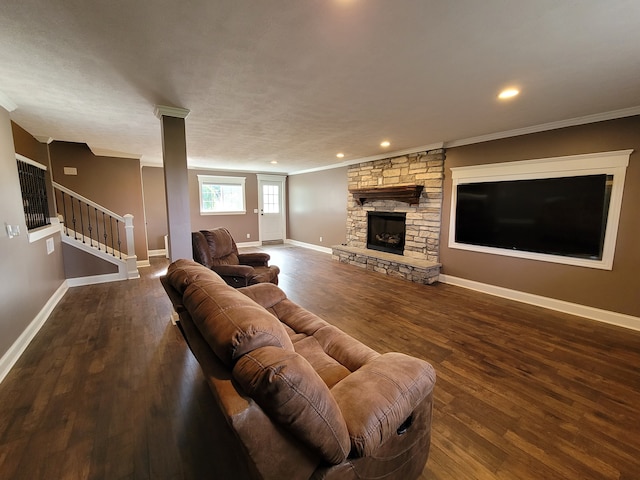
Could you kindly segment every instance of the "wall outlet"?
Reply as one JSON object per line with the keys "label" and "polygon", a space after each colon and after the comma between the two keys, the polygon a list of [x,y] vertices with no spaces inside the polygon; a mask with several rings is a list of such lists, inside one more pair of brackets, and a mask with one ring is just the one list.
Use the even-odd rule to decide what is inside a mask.
{"label": "wall outlet", "polygon": [[323,241],[323,237],[321,235],[319,238],[320,243],[321,242]]}
{"label": "wall outlet", "polygon": [[250,233],[246,233],[248,234],[246,236],[248,240],[250,237]]}
{"label": "wall outlet", "polygon": [[53,238],[48,238],[46,241],[47,254],[50,254],[54,252],[55,248],[54,242]]}

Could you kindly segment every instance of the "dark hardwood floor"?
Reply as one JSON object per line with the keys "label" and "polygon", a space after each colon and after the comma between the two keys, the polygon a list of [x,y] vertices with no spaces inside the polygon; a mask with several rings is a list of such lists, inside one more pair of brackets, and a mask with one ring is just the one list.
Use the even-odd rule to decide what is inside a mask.
{"label": "dark hardwood floor", "polygon": [[[263,248],[281,268],[280,285],[292,299],[380,352],[401,351],[430,361],[437,371],[431,454],[421,479],[640,479],[640,333],[447,285],[417,285],[332,261],[329,255],[293,246],[271,246]],[[70,289],[0,387],[0,479],[241,479],[236,472],[237,455],[224,440],[226,426],[216,414],[211,397],[198,366],[175,327],[169,321],[171,306],[157,278],[168,264],[165,259],[152,259],[152,266],[141,269],[142,279]]]}

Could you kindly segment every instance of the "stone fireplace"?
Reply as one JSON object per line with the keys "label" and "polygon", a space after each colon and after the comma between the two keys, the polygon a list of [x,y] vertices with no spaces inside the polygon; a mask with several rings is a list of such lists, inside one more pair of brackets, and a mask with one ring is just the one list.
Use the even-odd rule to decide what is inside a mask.
{"label": "stone fireplace", "polygon": [[[349,194],[347,218],[347,244],[333,247],[333,257],[344,263],[349,263],[416,282],[429,284],[437,281],[440,266],[439,259],[442,196],[445,152],[443,148],[414,154],[362,163],[348,167],[348,182]],[[388,249],[372,247],[372,243],[383,243],[382,247],[388,247],[397,240],[391,236],[399,234],[395,231],[378,233],[383,241],[373,242],[369,236],[369,223],[371,214],[380,217],[404,217],[404,232],[400,241],[403,245],[393,252]]]}

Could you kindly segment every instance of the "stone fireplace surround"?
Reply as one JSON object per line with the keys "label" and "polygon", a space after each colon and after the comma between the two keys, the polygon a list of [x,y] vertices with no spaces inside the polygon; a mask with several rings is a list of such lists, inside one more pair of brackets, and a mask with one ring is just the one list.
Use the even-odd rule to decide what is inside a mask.
{"label": "stone fireplace surround", "polygon": [[[390,198],[376,198],[364,201],[360,204],[361,198],[357,195],[349,194],[347,209],[347,244],[332,246],[333,259],[415,282],[429,284],[434,283],[438,279],[440,267],[439,260],[439,249],[445,153],[443,148],[414,154],[366,162],[348,167],[348,190],[376,189],[388,187],[413,186],[424,186],[416,204]],[[403,255],[394,254],[367,249],[367,211],[388,212],[406,212],[405,245]]]}

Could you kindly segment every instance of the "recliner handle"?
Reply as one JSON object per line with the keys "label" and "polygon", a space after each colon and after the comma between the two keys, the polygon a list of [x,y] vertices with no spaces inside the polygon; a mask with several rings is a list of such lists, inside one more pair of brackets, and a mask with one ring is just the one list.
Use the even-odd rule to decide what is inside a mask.
{"label": "recliner handle", "polygon": [[397,433],[399,436],[405,434],[412,424],[413,422],[413,416],[411,415],[397,428]]}

